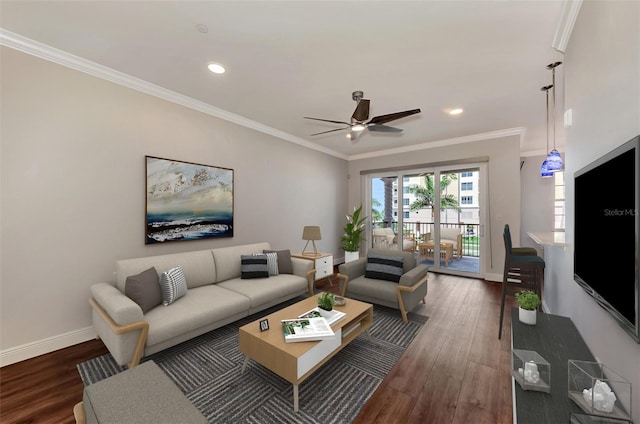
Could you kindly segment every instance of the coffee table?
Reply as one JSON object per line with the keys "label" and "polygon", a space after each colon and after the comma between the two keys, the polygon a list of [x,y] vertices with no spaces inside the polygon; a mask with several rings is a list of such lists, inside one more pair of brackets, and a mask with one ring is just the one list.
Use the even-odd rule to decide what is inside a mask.
{"label": "coffee table", "polygon": [[[345,306],[335,306],[335,309],[345,313],[345,317],[331,327],[336,337],[327,340],[289,343],[285,342],[280,320],[293,319],[317,306],[317,295],[308,298],[243,326],[239,330],[239,349],[245,356],[241,371],[244,372],[250,358],[291,383],[293,387],[293,409],[297,413],[299,404],[298,389],[299,385],[338,352],[359,335],[364,332],[369,335],[367,330],[373,324],[373,305],[347,298]],[[263,332],[260,331],[260,321],[268,319],[270,329]]]}
{"label": "coffee table", "polygon": [[[418,263],[422,259],[427,259],[434,260],[435,250],[435,244],[433,240],[421,243],[418,246]],[[447,242],[440,242],[440,260],[445,260],[445,266],[448,266],[448,262],[453,260],[453,243]]]}

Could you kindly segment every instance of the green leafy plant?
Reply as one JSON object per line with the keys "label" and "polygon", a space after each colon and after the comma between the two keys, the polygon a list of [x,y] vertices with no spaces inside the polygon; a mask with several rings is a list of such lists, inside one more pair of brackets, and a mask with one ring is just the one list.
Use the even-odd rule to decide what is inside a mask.
{"label": "green leafy plant", "polygon": [[335,303],[335,298],[334,294],[328,292],[324,292],[318,297],[317,302],[319,307],[325,310],[330,311],[332,310]]}
{"label": "green leafy plant", "polygon": [[536,310],[539,305],[540,305],[541,301],[539,296],[535,293],[531,291],[523,291],[515,294],[518,303],[521,308],[527,310]]}
{"label": "green leafy plant", "polygon": [[342,249],[349,252],[355,252],[360,250],[360,243],[366,240],[363,235],[364,234],[365,226],[366,216],[362,217],[360,216],[362,212],[362,204],[357,208],[355,208],[352,215],[347,215],[347,223],[344,228],[344,234],[340,240]]}

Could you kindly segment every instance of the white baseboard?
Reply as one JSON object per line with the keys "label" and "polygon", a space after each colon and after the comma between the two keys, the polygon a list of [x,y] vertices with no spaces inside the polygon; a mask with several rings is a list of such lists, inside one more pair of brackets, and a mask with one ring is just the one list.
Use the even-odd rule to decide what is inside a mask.
{"label": "white baseboard", "polygon": [[90,340],[96,338],[96,333],[93,326],[62,334],[30,343],[0,351],[0,367],[2,367],[51,352]]}
{"label": "white baseboard", "polygon": [[484,279],[488,281],[501,282],[502,282],[503,278],[503,274],[495,274],[485,273]]}

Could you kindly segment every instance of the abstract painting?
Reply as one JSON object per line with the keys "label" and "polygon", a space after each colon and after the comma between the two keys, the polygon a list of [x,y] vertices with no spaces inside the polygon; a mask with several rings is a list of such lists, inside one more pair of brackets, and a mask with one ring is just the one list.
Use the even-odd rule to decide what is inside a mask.
{"label": "abstract painting", "polygon": [[233,237],[233,170],[225,168],[146,156],[146,244],[224,237]]}

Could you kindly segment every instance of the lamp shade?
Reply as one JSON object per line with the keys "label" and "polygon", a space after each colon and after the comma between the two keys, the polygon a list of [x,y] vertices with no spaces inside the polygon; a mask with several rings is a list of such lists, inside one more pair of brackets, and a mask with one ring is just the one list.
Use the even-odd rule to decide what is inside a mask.
{"label": "lamp shade", "polygon": [[548,164],[547,160],[546,160],[542,162],[540,174],[542,178],[549,178],[553,176],[553,173],[548,170]]}
{"label": "lamp shade", "polygon": [[320,226],[304,226],[303,231],[302,239],[305,240],[321,240]]}
{"label": "lamp shade", "polygon": [[549,172],[563,171],[563,163],[562,158],[559,152],[555,149],[548,153],[548,155],[546,160],[547,164],[547,168]]}

